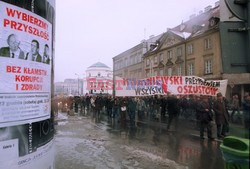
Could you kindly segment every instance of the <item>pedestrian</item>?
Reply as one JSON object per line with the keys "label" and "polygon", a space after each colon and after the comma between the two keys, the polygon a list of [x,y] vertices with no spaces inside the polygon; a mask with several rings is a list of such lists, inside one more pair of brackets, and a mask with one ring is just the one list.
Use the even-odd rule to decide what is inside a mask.
{"label": "pedestrian", "polygon": [[175,130],[177,130],[178,126],[178,100],[176,96],[170,95],[169,96],[167,100],[168,115],[168,119],[167,130],[169,131],[172,121],[174,120]]}
{"label": "pedestrian", "polygon": [[158,95],[155,95],[153,99],[153,118],[156,120],[158,120],[160,116],[159,113],[160,113],[160,109],[161,101]]}
{"label": "pedestrian", "polygon": [[90,99],[91,99],[89,95],[87,95],[86,100],[86,104],[87,110],[88,112],[91,105],[90,104]]}
{"label": "pedestrian", "polygon": [[125,99],[124,99],[121,104],[121,128],[125,129],[126,127],[126,122],[127,108],[127,104]]}
{"label": "pedestrian", "polygon": [[201,117],[200,113],[197,108],[199,103],[201,102],[200,96],[198,94],[196,97],[195,95],[194,106],[195,113],[196,119],[196,125],[197,129],[201,130],[200,129],[200,115]]}
{"label": "pedestrian", "polygon": [[165,96],[161,96],[160,105],[161,103],[161,120],[164,121],[166,120],[166,113],[167,101]]}
{"label": "pedestrian", "polygon": [[135,125],[135,121],[136,107],[136,102],[134,98],[132,97],[128,99],[128,114],[130,123],[130,127],[134,127]]}
{"label": "pedestrian", "polygon": [[203,139],[204,139],[204,132],[205,128],[207,131],[207,135],[208,139],[209,139],[213,140],[214,138],[212,136],[212,125],[211,123],[213,119],[212,110],[212,108],[210,104],[209,103],[208,96],[202,96],[202,98],[201,102],[198,103],[197,108],[198,113],[199,111],[200,117],[200,138]]}
{"label": "pedestrian", "polygon": [[242,104],[243,110],[244,124],[244,128],[247,129],[248,135],[249,138],[249,134],[250,118],[250,95],[247,93],[246,92],[243,103]]}
{"label": "pedestrian", "polygon": [[113,101],[111,96],[110,96],[106,99],[106,103],[107,113],[108,118],[111,118],[112,116],[112,115]]}
{"label": "pedestrian", "polygon": [[74,104],[75,112],[78,112],[79,104],[79,97],[77,96],[78,97],[74,97]]}
{"label": "pedestrian", "polygon": [[94,114],[95,112],[95,98],[96,100],[95,96],[92,96],[90,99],[91,110]]}
{"label": "pedestrian", "polygon": [[230,119],[233,123],[234,121],[234,115],[236,111],[238,115],[239,113],[239,99],[237,94],[233,96],[232,103],[232,111]]}
{"label": "pedestrian", "polygon": [[180,116],[183,116],[186,120],[189,116],[188,109],[188,99],[186,95],[182,96],[179,100],[181,111],[180,110],[181,114]]}
{"label": "pedestrian", "polygon": [[153,119],[154,113],[154,106],[153,108],[154,105],[153,100],[154,100],[153,96],[149,96],[148,98],[148,102],[149,110],[148,108],[149,114],[148,112],[149,119]]}
{"label": "pedestrian", "polygon": [[144,118],[146,107],[145,101],[141,98],[138,98],[137,104],[138,116],[138,120],[142,121],[143,119],[144,121]]}
{"label": "pedestrian", "polygon": [[228,131],[229,120],[229,116],[227,108],[226,102],[223,98],[222,94],[220,93],[217,94],[217,99],[214,104],[213,109],[215,113],[215,120],[217,128],[217,135],[218,139],[220,139],[226,136],[226,132]]}
{"label": "pedestrian", "polygon": [[94,103],[95,105],[95,116],[99,121],[100,115],[100,114],[102,107],[102,101],[101,97],[97,96]]}
{"label": "pedestrian", "polygon": [[84,96],[83,95],[80,99],[80,103],[81,113],[85,113],[85,111],[86,101]]}
{"label": "pedestrian", "polygon": [[120,103],[117,97],[115,97],[113,101],[113,106],[114,104],[113,108],[113,112],[112,116],[114,119],[118,117],[117,116],[120,114]]}

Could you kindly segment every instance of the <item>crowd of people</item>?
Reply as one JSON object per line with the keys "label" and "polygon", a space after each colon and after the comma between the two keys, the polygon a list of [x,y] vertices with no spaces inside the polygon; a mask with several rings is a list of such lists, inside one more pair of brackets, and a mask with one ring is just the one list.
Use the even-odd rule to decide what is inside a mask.
{"label": "crowd of people", "polygon": [[137,121],[154,120],[159,120],[167,123],[167,130],[169,130],[173,123],[175,130],[178,130],[178,120],[180,116],[185,119],[189,119],[195,121],[200,131],[200,138],[204,140],[204,133],[206,130],[208,139],[213,139],[212,121],[215,121],[217,133],[217,138],[221,139],[226,136],[226,135],[229,130],[229,122],[232,122],[235,114],[242,106],[243,114],[242,125],[249,130],[250,102],[250,97],[248,93],[246,93],[241,107],[239,103],[238,97],[234,96],[231,102],[227,101],[222,95],[222,94],[218,92],[217,97],[189,95],[190,96],[161,95],[138,97],[123,97],[99,96],[66,97],[54,100],[54,109],[57,113],[59,109],[65,112],[69,111],[80,112],[92,112],[94,116],[99,117],[102,112],[110,118],[117,119],[121,124],[121,126],[126,127],[129,120],[129,127],[135,127],[135,121],[137,116]]}

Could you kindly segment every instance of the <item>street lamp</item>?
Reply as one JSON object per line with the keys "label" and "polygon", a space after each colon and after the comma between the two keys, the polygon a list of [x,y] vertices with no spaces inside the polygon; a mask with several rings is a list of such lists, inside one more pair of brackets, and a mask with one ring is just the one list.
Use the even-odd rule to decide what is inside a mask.
{"label": "street lamp", "polygon": [[78,76],[78,91],[77,89],[78,93],[78,97],[79,95],[79,75],[76,73],[74,74]]}
{"label": "street lamp", "polygon": [[87,77],[86,79],[86,73],[83,73],[82,84],[82,93],[84,96],[86,92],[84,88],[84,79],[86,82]]}

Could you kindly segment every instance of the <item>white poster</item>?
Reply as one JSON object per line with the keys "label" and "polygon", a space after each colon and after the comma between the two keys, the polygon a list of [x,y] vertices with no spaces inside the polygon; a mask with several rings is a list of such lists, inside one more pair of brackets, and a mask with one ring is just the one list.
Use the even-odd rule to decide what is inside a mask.
{"label": "white poster", "polygon": [[27,10],[4,2],[0,2],[0,127],[4,127],[29,123],[40,121],[50,118],[51,106],[50,100],[51,94],[51,80],[52,36],[52,24],[42,17]]}
{"label": "white poster", "polygon": [[47,0],[31,1],[22,0],[16,1],[6,0],[7,3],[0,1],[0,158],[0,169],[54,169],[54,148],[53,150],[54,126],[53,120],[51,117],[51,86],[53,59],[53,42],[54,33],[52,27],[54,20],[54,0],[46,1]]}

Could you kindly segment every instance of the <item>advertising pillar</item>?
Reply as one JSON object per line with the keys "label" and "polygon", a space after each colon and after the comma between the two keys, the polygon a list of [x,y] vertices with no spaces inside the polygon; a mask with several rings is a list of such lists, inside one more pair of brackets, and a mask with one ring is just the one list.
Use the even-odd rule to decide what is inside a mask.
{"label": "advertising pillar", "polygon": [[55,0],[0,0],[0,158],[0,169],[32,169],[54,169],[54,154],[53,145],[54,131],[52,99],[54,72],[55,21]]}

